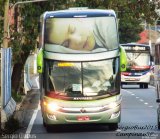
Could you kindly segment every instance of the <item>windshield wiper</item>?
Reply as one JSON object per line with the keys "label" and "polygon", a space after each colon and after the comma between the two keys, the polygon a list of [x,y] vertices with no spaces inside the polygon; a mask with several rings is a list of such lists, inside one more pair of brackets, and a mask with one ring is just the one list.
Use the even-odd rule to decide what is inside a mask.
{"label": "windshield wiper", "polygon": [[108,91],[104,90],[100,90],[98,93],[98,95],[102,95],[100,96],[105,95],[113,96],[117,93],[116,92],[115,90],[110,91],[112,90],[109,91],[108,89]]}
{"label": "windshield wiper", "polygon": [[136,58],[133,59],[136,59],[142,54],[140,53],[139,53]]}

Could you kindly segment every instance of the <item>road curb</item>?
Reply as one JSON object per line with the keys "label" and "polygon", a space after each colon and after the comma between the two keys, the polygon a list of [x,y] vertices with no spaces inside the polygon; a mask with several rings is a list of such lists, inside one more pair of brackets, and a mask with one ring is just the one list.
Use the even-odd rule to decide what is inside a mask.
{"label": "road curb", "polygon": [[15,110],[14,114],[15,120],[16,118],[19,122],[21,127],[26,127],[28,124],[28,122],[32,115],[34,111],[38,106],[39,102],[39,90],[37,89],[32,89],[32,90],[28,92],[28,94],[24,97],[22,102],[18,105],[17,104],[16,112]]}
{"label": "road curb", "polygon": [[10,116],[13,114],[16,109],[16,103],[12,97],[11,97],[10,101],[8,103],[5,107],[5,108],[1,110],[1,128],[4,129],[5,124]]}

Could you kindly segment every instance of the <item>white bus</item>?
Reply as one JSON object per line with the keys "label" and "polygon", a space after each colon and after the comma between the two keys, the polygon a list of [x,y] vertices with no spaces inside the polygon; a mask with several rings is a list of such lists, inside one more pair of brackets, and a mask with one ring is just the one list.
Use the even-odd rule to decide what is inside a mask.
{"label": "white bus", "polygon": [[126,44],[121,44],[121,46],[125,49],[127,57],[127,67],[126,71],[121,73],[121,85],[123,86],[125,84],[136,84],[140,85],[140,88],[148,88],[148,84],[150,83],[150,79],[152,66],[152,61],[151,50],[149,45],[133,43],[128,43]]}

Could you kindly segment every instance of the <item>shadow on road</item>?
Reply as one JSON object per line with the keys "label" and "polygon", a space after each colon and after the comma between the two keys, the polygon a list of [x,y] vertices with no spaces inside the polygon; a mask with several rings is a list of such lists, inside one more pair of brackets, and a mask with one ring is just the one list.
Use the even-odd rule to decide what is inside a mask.
{"label": "shadow on road", "polygon": [[[44,128],[43,125],[41,125],[42,126],[41,128],[42,128],[47,131],[45,132],[54,133],[74,133],[78,132],[76,133],[83,132],[104,132],[108,131],[109,132],[114,130],[110,130],[108,126],[103,124],[81,124],[79,125],[75,124],[73,125],[61,125],[51,126],[49,129],[49,130],[45,129],[45,127]],[[35,125],[34,124],[34,129],[35,129],[38,128],[36,129],[40,128],[40,127],[40,125]]]}

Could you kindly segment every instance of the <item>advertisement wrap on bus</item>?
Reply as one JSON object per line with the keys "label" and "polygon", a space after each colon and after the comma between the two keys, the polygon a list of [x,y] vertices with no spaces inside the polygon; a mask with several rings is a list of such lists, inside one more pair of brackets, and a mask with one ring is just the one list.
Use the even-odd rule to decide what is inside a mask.
{"label": "advertisement wrap on bus", "polygon": [[[68,124],[68,125],[75,124],[106,124],[112,129],[117,129],[120,121],[121,108],[120,79],[120,70],[125,71],[126,69],[126,58],[125,51],[119,46],[118,37],[117,21],[115,13],[113,10],[106,10],[88,9],[86,10],[68,10],[45,12],[40,19],[41,24],[40,35],[40,50],[37,57],[37,68],[40,75],[41,111],[42,111],[43,123],[48,131],[54,126]],[[121,54],[123,60],[119,58]]]}

